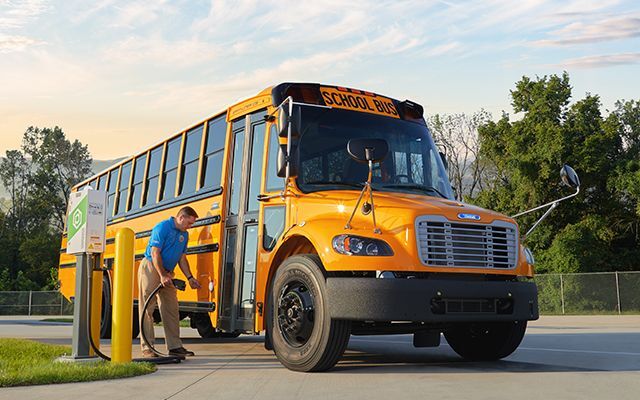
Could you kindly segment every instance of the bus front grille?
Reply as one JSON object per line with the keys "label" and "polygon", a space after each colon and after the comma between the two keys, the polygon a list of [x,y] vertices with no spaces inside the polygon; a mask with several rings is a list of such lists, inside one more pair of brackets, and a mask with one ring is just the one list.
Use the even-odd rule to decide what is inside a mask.
{"label": "bus front grille", "polygon": [[517,264],[517,254],[518,244],[517,229],[514,224],[502,221],[495,221],[491,224],[473,223],[451,221],[441,216],[421,216],[416,221],[416,227],[418,246],[422,263],[431,266],[440,266],[466,268],[513,269]]}

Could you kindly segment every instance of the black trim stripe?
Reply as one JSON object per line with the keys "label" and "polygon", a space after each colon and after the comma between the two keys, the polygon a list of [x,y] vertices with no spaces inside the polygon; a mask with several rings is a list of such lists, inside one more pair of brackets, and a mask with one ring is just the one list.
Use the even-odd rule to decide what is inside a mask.
{"label": "black trim stripe", "polygon": [[187,248],[186,254],[188,255],[193,254],[198,254],[212,252],[216,252],[219,250],[219,246],[218,242],[213,244],[196,246]]}
{"label": "black trim stripe", "polygon": [[76,263],[74,262],[70,262],[72,263],[68,263],[60,264],[59,268],[61,269],[66,268],[74,268],[76,267]]}
{"label": "black trim stripe", "polygon": [[149,230],[145,231],[139,232],[135,234],[135,238],[138,239],[147,237],[151,236],[152,232],[152,230]]}
{"label": "black trim stripe", "polygon": [[105,244],[107,245],[115,243],[115,238],[109,238],[105,240]]}
{"label": "black trim stripe", "polygon": [[195,222],[192,226],[192,228],[209,225],[220,223],[221,219],[220,215],[216,215],[214,216],[200,219]]}

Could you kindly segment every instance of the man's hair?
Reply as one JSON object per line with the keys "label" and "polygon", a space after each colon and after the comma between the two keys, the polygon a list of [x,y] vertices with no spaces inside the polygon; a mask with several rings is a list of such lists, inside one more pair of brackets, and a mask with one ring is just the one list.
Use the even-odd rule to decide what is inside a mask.
{"label": "man's hair", "polygon": [[177,215],[178,217],[182,215],[183,216],[187,216],[191,217],[198,218],[198,215],[194,209],[188,206],[182,207],[179,211]]}

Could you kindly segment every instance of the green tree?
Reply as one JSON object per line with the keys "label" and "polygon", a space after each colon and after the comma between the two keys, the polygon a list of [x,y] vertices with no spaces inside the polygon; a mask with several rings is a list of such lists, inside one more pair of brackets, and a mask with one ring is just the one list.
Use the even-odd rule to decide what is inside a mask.
{"label": "green tree", "polygon": [[60,128],[43,128],[29,127],[24,135],[22,149],[7,151],[6,156],[0,163],[0,180],[9,193],[9,203],[5,212],[0,213],[0,281],[4,287],[8,286],[15,290],[29,290],[41,288],[52,288],[57,280],[50,272],[58,264],[60,240],[63,228],[69,193],[73,185],[87,177],[90,173],[91,159],[87,147],[76,140],[71,143]]}
{"label": "green tree", "polygon": [[[633,260],[640,256],[638,237],[629,228],[631,207],[637,208],[636,186],[632,171],[634,161],[638,161],[638,102],[619,103],[616,111],[603,119],[599,96],[588,94],[571,105],[571,88],[567,72],[561,76],[554,75],[534,79],[523,77],[511,92],[513,109],[522,115],[522,119],[511,121],[506,112],[498,122],[489,122],[479,128],[481,148],[480,155],[496,166],[498,181],[492,189],[483,191],[476,199],[477,203],[511,215],[566,195],[571,191],[560,184],[558,172],[564,162],[573,166],[581,177],[581,194],[558,208],[526,241],[538,256],[538,271],[579,272],[637,268]],[[523,231],[532,225],[542,212],[521,217],[518,221]]]}

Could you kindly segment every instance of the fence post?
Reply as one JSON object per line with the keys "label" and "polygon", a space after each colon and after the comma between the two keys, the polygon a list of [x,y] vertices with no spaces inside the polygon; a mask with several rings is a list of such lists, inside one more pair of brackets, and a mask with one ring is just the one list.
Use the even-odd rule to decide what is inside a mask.
{"label": "fence post", "polygon": [[565,314],[565,310],[564,293],[563,280],[563,276],[564,275],[560,274],[560,281],[561,299],[561,310],[563,315]]}
{"label": "fence post", "polygon": [[620,291],[619,286],[619,280],[618,271],[616,271],[615,274],[616,285],[617,299],[617,303],[618,313],[620,316],[621,312]]}
{"label": "fence post", "polygon": [[32,290],[29,291],[28,309],[28,316],[31,316],[32,297]]}

